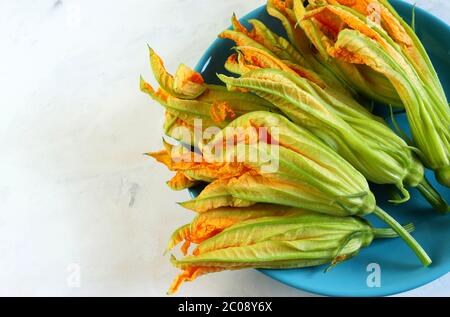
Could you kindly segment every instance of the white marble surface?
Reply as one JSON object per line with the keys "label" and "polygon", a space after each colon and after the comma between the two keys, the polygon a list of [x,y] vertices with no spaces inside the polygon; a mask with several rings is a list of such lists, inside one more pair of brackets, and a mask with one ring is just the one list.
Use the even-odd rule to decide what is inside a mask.
{"label": "white marble surface", "polygon": [[[0,0],[0,67],[2,75],[0,79],[0,140],[1,144],[0,167],[0,295],[51,295],[74,296],[96,295],[131,296],[163,296],[176,271],[161,254],[171,230],[191,219],[191,215],[173,202],[187,199],[187,192],[173,193],[163,183],[171,174],[139,153],[160,149],[163,110],[138,91],[139,73],[150,79],[146,43],[150,43],[163,57],[172,71],[181,61],[193,66],[215,35],[229,24],[229,17],[233,11],[240,16],[265,2],[261,0],[133,0],[129,1],[83,0]],[[253,270],[207,276],[183,287],[178,295],[191,296],[312,296],[274,281]],[[450,275],[431,284],[402,295],[450,295]],[[448,0],[434,1],[417,0],[418,4],[450,23],[450,6]],[[79,267],[81,275],[79,288],[75,274]]]}

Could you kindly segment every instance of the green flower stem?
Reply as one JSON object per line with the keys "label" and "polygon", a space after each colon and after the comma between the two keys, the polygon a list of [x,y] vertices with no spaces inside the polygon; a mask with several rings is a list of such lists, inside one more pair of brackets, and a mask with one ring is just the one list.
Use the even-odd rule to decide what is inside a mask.
{"label": "green flower stem", "polygon": [[[377,238],[381,238],[379,239],[386,238],[394,238],[398,237],[398,235],[393,229],[389,228],[375,228],[373,229],[374,237]],[[413,232],[415,229],[415,225],[412,223],[405,225],[402,227],[409,233]]]}
{"label": "green flower stem", "polygon": [[435,209],[440,212],[448,212],[450,211],[450,207],[449,206],[443,197],[436,191],[425,177],[424,177],[421,183],[416,187],[424,197],[433,207]]}
{"label": "green flower stem", "polygon": [[412,237],[408,231],[399,224],[396,220],[383,210],[376,206],[374,213],[376,216],[390,226],[408,245],[415,253],[418,257],[424,266],[429,266],[432,262],[432,261],[426,252],[416,240]]}
{"label": "green flower stem", "polygon": [[436,177],[439,182],[443,185],[450,188],[450,167],[448,166],[440,168],[436,172]]}

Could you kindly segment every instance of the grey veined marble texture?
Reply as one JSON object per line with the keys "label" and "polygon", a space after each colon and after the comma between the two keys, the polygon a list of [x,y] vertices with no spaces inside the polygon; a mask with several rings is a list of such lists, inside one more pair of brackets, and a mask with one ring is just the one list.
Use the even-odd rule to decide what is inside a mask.
{"label": "grey veined marble texture", "polygon": [[[263,4],[264,0],[132,0],[128,1],[84,0],[24,0],[20,1],[0,1],[0,67],[1,71],[0,118],[0,255],[0,295],[63,295],[68,296],[111,295],[164,296],[170,282],[177,272],[162,254],[171,230],[189,221],[192,215],[173,202],[186,200],[186,192],[173,193],[163,183],[171,174],[138,154],[161,147],[161,130],[163,110],[138,92],[138,75],[151,79],[146,44],[150,43],[163,56],[171,71],[180,61],[192,66],[220,31],[228,26],[231,13],[235,12],[240,16]],[[275,282],[254,270],[247,270],[206,276],[182,288],[178,296],[313,296]],[[450,296],[450,275],[428,285],[401,295]],[[417,0],[417,4],[450,23],[450,0]]]}

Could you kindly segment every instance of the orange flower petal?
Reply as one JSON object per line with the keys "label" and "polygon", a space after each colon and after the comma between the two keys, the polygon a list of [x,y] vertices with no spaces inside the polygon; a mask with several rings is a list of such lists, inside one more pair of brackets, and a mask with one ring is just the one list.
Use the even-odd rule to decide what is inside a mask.
{"label": "orange flower petal", "polygon": [[226,102],[216,102],[212,104],[210,111],[211,118],[212,118],[214,122],[219,123],[223,122],[228,118],[233,119],[237,116],[236,115],[231,106]]}
{"label": "orange flower petal", "polygon": [[197,181],[191,179],[181,172],[177,172],[177,174],[167,183],[170,188],[177,191],[192,187],[193,186],[197,184]]}
{"label": "orange flower petal", "polygon": [[209,273],[210,273],[222,271],[225,269],[218,267],[192,267],[184,270],[181,274],[177,276],[170,287],[167,294],[171,295],[177,292],[179,288],[184,282],[189,281],[189,282],[194,280],[200,276]]}

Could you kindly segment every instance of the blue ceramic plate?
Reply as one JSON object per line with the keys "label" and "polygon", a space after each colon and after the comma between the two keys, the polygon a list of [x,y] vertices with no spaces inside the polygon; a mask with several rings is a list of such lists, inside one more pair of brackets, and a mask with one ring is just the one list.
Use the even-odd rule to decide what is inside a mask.
{"label": "blue ceramic plate", "polygon": [[[437,279],[450,271],[450,216],[442,216],[433,211],[416,190],[411,190],[412,198],[409,202],[398,206],[386,204],[387,196],[382,186],[371,185],[380,206],[388,211],[402,223],[414,222],[417,228],[414,235],[433,259],[433,264],[428,268],[423,267],[410,249],[399,239],[376,241],[354,258],[324,274],[324,267],[284,270],[260,270],[265,274],[285,284],[314,293],[333,296],[384,296],[411,290]],[[416,31],[428,52],[437,70],[446,92],[450,93],[450,41],[450,27],[442,21],[418,8],[415,12],[416,20]],[[211,45],[201,59],[196,68],[204,77],[208,83],[220,83],[215,73],[227,73],[223,67],[233,45],[232,41],[217,39]],[[280,23],[266,13],[265,6],[257,9],[240,20],[245,24],[248,19],[260,19],[280,35],[285,35]],[[411,19],[413,7],[408,4],[397,0],[391,2],[398,12],[408,23]],[[431,172],[427,170],[427,175],[432,184],[450,201],[450,190],[439,185]],[[377,287],[370,283],[373,266],[381,270],[381,285]],[[403,128],[407,129],[405,114],[396,114],[397,120]],[[382,225],[376,218],[368,218],[376,225]],[[199,189],[194,189],[190,193],[195,196]]]}

